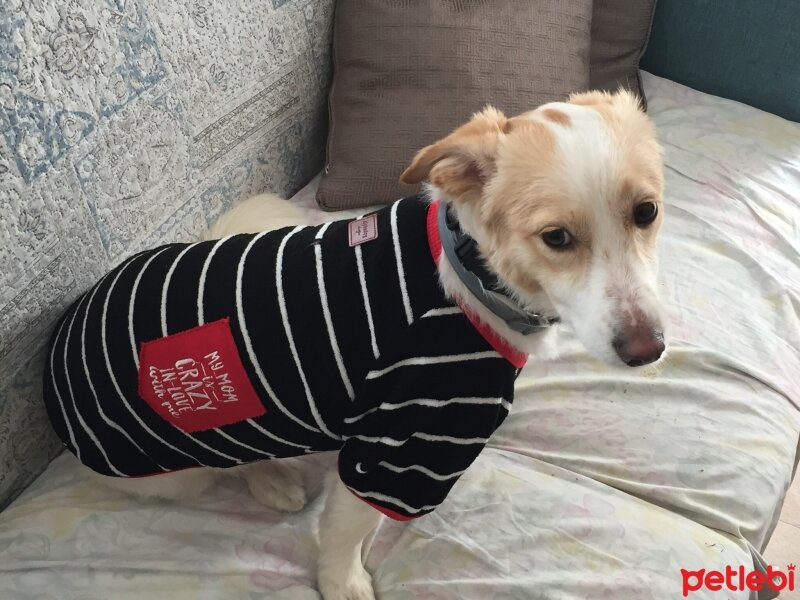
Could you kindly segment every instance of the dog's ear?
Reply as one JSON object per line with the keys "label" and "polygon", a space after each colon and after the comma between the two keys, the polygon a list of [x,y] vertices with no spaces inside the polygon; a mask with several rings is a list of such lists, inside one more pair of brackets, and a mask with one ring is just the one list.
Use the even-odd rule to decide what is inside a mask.
{"label": "dog's ear", "polygon": [[501,136],[509,132],[510,122],[503,113],[491,107],[487,107],[482,111],[475,114],[470,121],[439,141],[420,150],[400,178],[403,183],[414,184],[427,179],[451,198],[465,200],[480,194],[485,183],[495,170],[495,160]]}

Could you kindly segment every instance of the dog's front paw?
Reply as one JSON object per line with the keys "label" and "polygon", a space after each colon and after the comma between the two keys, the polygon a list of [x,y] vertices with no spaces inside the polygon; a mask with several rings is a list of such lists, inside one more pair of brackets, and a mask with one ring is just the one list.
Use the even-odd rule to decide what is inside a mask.
{"label": "dog's front paw", "polygon": [[324,600],[376,600],[370,574],[358,563],[352,568],[338,571],[324,570],[319,573],[319,588]]}

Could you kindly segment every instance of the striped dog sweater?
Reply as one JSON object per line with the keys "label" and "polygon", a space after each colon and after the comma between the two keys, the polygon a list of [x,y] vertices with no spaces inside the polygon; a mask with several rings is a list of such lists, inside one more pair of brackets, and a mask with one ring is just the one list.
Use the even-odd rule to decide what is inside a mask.
{"label": "striped dog sweater", "polygon": [[139,477],[199,466],[228,467],[261,460],[339,449],[338,469],[342,481],[354,494],[396,520],[424,515],[439,505],[509,412],[516,375],[524,359],[443,295],[435,267],[441,250],[436,223],[437,206],[410,197],[363,218],[188,244],[171,244],[137,254],[116,267],[73,304],[57,324],[49,345],[44,382],[44,401],[55,429],[69,450],[91,469],[108,476]]}

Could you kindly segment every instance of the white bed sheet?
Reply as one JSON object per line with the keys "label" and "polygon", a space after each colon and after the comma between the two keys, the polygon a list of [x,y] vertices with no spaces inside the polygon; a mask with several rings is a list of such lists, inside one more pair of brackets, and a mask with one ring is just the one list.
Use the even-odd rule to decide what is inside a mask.
{"label": "white bed sheet", "polygon": [[[442,507],[430,516],[405,524],[384,521],[367,560],[380,598],[569,599],[658,600],[681,597],[680,569],[752,567],[772,531],[793,472],[800,422],[800,266],[800,126],[740,104],[709,96],[645,73],[650,109],[667,153],[667,217],[661,242],[662,284],[670,313],[669,355],[658,371],[612,373],[589,358],[565,331],[562,356],[551,362],[531,360],[520,378],[513,413]],[[0,518],[0,599],[25,600],[273,598],[314,599],[315,527],[321,507],[320,482],[333,463],[331,456],[308,457],[306,475],[314,499],[301,514],[287,517],[258,506],[234,479],[185,505],[142,503],[88,484],[72,456],[62,455]],[[313,191],[298,196],[316,222],[332,217],[312,207]],[[748,592],[704,592],[690,598],[749,598]]]}

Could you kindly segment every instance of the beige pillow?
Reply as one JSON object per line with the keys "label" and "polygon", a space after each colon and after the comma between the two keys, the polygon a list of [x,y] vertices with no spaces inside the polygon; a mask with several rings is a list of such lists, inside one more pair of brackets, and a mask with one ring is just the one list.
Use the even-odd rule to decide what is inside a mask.
{"label": "beige pillow", "polygon": [[592,0],[338,0],[334,28],[334,80],[330,94],[330,118],[326,165],[317,195],[318,204],[327,211],[389,202],[417,192],[419,187],[402,184],[398,178],[416,151],[442,137],[488,103],[511,115],[529,110],[544,102],[564,99],[571,92],[589,88],[589,57],[592,11]]}
{"label": "beige pillow", "polygon": [[594,0],[590,62],[590,80],[592,88],[613,91],[623,86],[637,93],[645,104],[645,99],[639,72],[639,63],[646,46],[652,22],[656,0]]}

